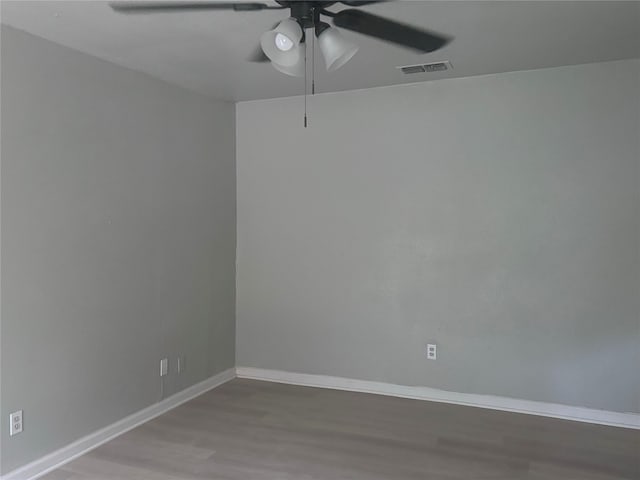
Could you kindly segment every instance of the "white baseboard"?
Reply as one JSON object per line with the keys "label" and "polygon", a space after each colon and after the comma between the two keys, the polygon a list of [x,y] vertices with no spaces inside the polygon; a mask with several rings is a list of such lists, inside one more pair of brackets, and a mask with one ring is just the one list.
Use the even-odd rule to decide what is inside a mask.
{"label": "white baseboard", "polygon": [[236,377],[235,369],[231,368],[190,387],[108,426],[90,434],[52,453],[8,473],[0,477],[0,480],[33,480],[94,449],[100,445],[182,404]]}
{"label": "white baseboard", "polygon": [[224,371],[138,412],[78,440],[48,455],[1,476],[0,480],[33,480],[61,466],[120,435],[236,377],[290,384],[376,394],[431,401],[556,418],[575,421],[635,429],[640,429],[640,414],[615,412],[557,404],[494,396],[452,392],[425,387],[407,386],[337,377],[289,372],[248,367],[238,367]]}
{"label": "white baseboard", "polygon": [[548,417],[604,425],[636,429],[640,429],[640,414],[630,413],[623,413],[557,404],[486,395],[459,393],[425,387],[409,386],[320,375],[306,374],[246,367],[236,367],[237,377],[298,385],[343,390],[431,401]]}

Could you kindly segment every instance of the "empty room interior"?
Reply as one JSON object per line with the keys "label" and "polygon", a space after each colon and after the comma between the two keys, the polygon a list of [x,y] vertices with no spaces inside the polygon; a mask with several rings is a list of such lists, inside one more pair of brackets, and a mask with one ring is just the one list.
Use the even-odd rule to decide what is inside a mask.
{"label": "empty room interior", "polygon": [[640,480],[640,1],[207,1],[1,1],[0,480]]}

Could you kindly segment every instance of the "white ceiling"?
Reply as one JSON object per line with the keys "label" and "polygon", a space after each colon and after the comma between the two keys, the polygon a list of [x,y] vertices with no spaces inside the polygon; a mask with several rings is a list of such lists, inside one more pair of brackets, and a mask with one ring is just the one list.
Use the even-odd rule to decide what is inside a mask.
{"label": "white ceiling", "polygon": [[[640,2],[592,1],[579,2],[559,1],[414,1],[390,2],[364,7],[371,12],[455,36],[455,40],[441,51],[423,55],[348,32],[347,36],[361,47],[357,55],[337,72],[327,73],[318,54],[316,68],[316,87],[319,92],[346,90],[413,82],[452,76],[464,76],[640,57]],[[2,22],[58,43],[214,97],[234,101],[295,95],[303,93],[304,81],[278,73],[270,65],[250,63],[245,60],[256,46],[261,33],[286,16],[286,10],[254,12],[199,12],[143,15],[124,15],[113,12],[104,1],[2,1]],[[405,76],[394,67],[401,65],[430,62],[449,59],[455,69],[449,72]]]}

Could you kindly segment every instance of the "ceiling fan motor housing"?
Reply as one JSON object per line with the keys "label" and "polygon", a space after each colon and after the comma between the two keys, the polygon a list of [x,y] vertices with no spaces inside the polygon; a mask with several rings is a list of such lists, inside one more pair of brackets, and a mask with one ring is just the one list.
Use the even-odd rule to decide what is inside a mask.
{"label": "ceiling fan motor housing", "polygon": [[318,23],[321,10],[322,10],[336,3],[335,1],[305,1],[277,0],[277,3],[285,7],[290,8],[291,16],[296,19],[303,29],[314,28]]}

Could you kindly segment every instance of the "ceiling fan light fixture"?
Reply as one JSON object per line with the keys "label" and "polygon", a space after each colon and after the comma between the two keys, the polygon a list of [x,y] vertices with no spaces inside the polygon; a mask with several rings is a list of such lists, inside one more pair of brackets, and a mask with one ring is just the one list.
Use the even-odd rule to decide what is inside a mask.
{"label": "ceiling fan light fixture", "polygon": [[282,51],[287,51],[294,47],[294,42],[287,36],[281,33],[277,33],[275,37],[275,43],[277,48]]}
{"label": "ceiling fan light fixture", "polygon": [[359,48],[357,45],[345,39],[337,29],[332,27],[326,27],[319,32],[318,37],[318,44],[325,60],[326,67],[328,71],[335,71],[349,61],[357,52]]}
{"label": "ceiling fan light fixture", "polygon": [[283,67],[292,67],[299,62],[300,54],[299,44],[303,34],[302,29],[296,20],[292,18],[287,18],[279,23],[275,29],[263,33],[260,41],[262,50],[271,61],[278,64]]}
{"label": "ceiling fan light fixture", "polygon": [[[289,10],[290,17],[279,22],[273,29],[262,34],[259,48],[252,53],[248,60],[259,63],[271,62],[276,70],[291,76],[303,76],[306,72],[305,30],[313,28],[328,71],[335,71],[350,60],[358,50],[358,46],[343,37],[340,31],[321,20],[328,17],[336,27],[423,53],[429,53],[444,47],[453,38],[361,10],[360,7],[386,0],[341,0],[337,1],[315,0],[274,0],[277,4],[238,0],[229,1],[211,0],[201,0],[189,2],[178,0],[146,0],[144,1],[119,1],[108,3],[114,11],[130,14],[228,10],[243,12],[280,9]],[[338,2],[354,8],[341,9],[337,11],[326,10]],[[428,65],[421,65],[426,69]]]}
{"label": "ceiling fan light fixture", "polygon": [[293,77],[304,77],[304,62],[299,61],[299,62],[292,66],[283,66],[272,62],[273,67],[280,72]]}
{"label": "ceiling fan light fixture", "polygon": [[283,65],[276,62],[272,60],[271,64],[275,69],[287,75],[295,77],[303,77],[305,73],[305,67],[304,56],[303,52],[304,44],[299,44],[293,48],[298,50],[298,60],[295,64],[288,66]]}

